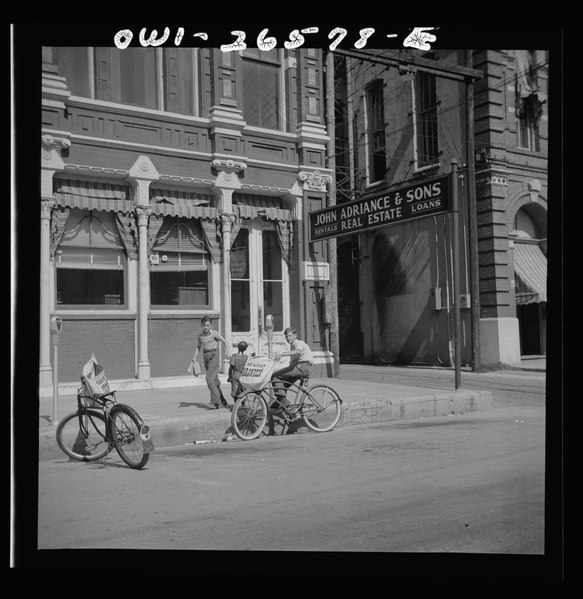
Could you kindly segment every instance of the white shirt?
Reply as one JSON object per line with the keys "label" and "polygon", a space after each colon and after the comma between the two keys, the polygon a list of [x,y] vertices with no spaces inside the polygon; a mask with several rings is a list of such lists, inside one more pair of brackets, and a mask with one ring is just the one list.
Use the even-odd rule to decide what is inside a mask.
{"label": "white shirt", "polygon": [[291,350],[295,351],[300,350],[299,356],[292,356],[292,361],[297,362],[307,362],[312,365],[313,361],[313,355],[311,350],[305,342],[296,338],[290,346]]}

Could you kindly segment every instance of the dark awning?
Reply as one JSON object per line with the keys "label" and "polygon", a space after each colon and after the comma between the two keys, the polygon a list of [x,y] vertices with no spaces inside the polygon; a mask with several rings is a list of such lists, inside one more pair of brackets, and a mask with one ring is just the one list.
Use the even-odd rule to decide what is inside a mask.
{"label": "dark awning", "polygon": [[547,302],[547,259],[537,244],[515,242],[514,247],[514,264],[516,276],[516,303],[520,305],[534,303]]}

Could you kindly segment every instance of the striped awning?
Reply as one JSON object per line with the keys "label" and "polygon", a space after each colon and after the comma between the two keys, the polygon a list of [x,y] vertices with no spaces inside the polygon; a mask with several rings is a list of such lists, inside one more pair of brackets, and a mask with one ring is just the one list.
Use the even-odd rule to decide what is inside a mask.
{"label": "striped awning", "polygon": [[160,214],[166,216],[175,216],[187,218],[191,218],[214,219],[218,217],[217,209],[209,205],[213,197],[210,192],[201,192],[182,190],[154,188],[150,190],[150,201],[154,214]]}
{"label": "striped awning", "polygon": [[529,243],[520,243],[515,241],[514,246],[514,265],[516,277],[516,303],[520,305],[543,302],[547,302],[547,259],[538,245]]}
{"label": "striped awning", "polygon": [[235,193],[233,199],[233,209],[240,218],[247,219],[261,217],[268,220],[281,221],[293,221],[293,215],[291,211],[281,207],[281,199],[276,197],[262,196],[249,194]]}
{"label": "striped awning", "polygon": [[127,213],[133,211],[134,207],[133,202],[129,199],[129,186],[105,182],[73,179],[55,179],[54,197],[58,206],[91,210],[98,210]]}
{"label": "striped awning", "polygon": [[207,206],[193,205],[185,200],[178,201],[172,202],[165,202],[152,203],[151,206],[154,214],[157,214],[167,216],[175,216],[187,218],[215,219],[219,216],[216,208]]}
{"label": "striped awning", "polygon": [[154,214],[160,214],[166,216],[175,216],[187,218],[191,218],[214,219],[218,217],[217,208],[209,206],[213,197],[210,192],[201,192],[182,190],[154,188],[150,190],[150,201]]}

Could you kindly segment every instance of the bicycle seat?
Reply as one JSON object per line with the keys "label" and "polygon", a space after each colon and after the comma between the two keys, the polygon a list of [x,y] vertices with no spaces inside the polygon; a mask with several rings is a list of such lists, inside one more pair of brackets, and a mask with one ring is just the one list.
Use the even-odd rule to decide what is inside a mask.
{"label": "bicycle seat", "polygon": [[96,400],[102,399],[115,393],[115,390],[111,390],[111,391],[101,394],[93,394],[92,397],[94,399],[98,399]]}

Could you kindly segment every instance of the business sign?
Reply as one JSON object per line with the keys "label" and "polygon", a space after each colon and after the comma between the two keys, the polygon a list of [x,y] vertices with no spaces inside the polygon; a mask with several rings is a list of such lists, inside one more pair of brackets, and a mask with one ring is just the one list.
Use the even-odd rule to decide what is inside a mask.
{"label": "business sign", "polygon": [[357,233],[450,210],[449,175],[406,186],[368,198],[340,204],[309,213],[310,243],[343,235]]}

